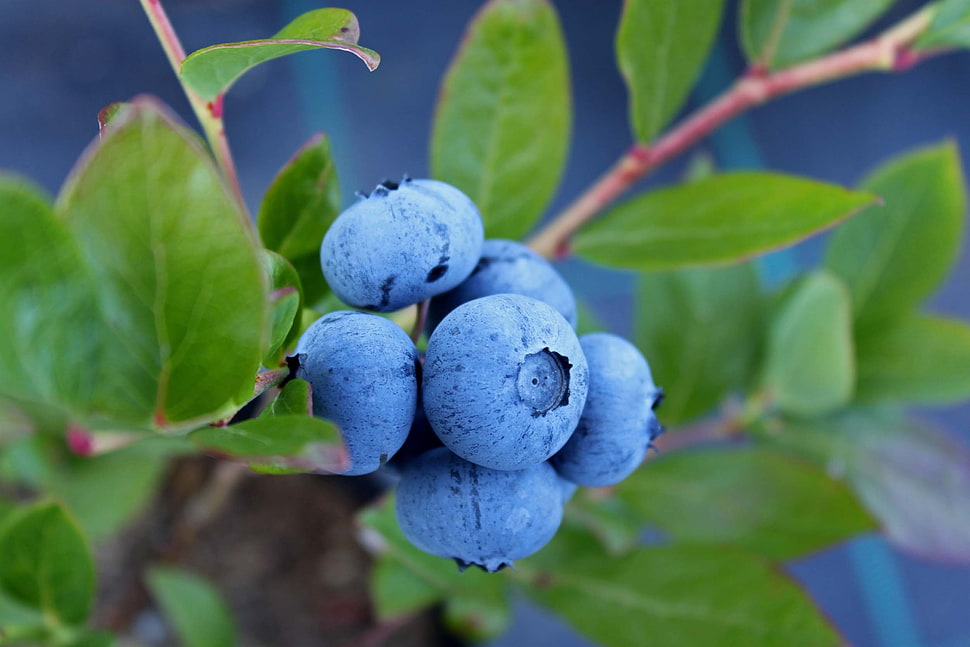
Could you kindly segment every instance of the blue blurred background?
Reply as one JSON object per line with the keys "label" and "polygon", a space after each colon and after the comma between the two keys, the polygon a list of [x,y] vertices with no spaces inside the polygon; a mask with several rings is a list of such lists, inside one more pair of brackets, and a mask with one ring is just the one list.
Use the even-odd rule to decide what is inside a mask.
{"label": "blue blurred background", "polygon": [[[278,168],[316,131],[326,131],[332,139],[345,199],[387,177],[427,175],[427,145],[438,82],[478,2],[343,0],[342,5],[356,13],[362,26],[362,43],[382,53],[382,66],[372,75],[352,56],[331,52],[306,53],[257,68],[235,85],[227,101],[228,129],[247,200],[254,208]],[[0,4],[0,168],[18,170],[55,193],[78,155],[97,133],[96,114],[104,105],[143,93],[158,94],[188,120],[192,114],[136,0],[3,0]],[[946,138],[956,139],[965,155],[970,148],[970,53],[937,58],[902,75],[867,75],[780,99],[736,121],[703,145],[723,168],[760,166],[850,185],[887,156]],[[953,647],[970,645],[970,569],[909,559],[873,535],[790,565],[790,571],[809,588],[851,643],[860,647]],[[574,137],[569,167],[553,209],[566,203],[616,158],[631,141],[626,119],[626,93],[613,61],[612,39],[622,3],[554,0],[562,18],[571,55],[575,104]],[[266,37],[299,13],[324,5],[306,0],[170,0],[165,4],[188,52],[213,43]],[[628,276],[592,271],[569,262],[562,270],[577,289],[618,333],[629,331]],[[547,614],[520,602],[512,632],[495,645],[586,645]],[[724,88],[745,67],[735,44],[733,6],[714,56],[692,100],[695,104]],[[937,312],[970,319],[970,257],[966,244],[958,269],[931,302]],[[768,260],[765,271],[776,277],[817,257],[820,242],[813,241]],[[970,406],[927,413],[970,442]],[[677,176],[682,162],[653,177],[648,183],[667,182]],[[900,1],[883,25],[922,3]]]}

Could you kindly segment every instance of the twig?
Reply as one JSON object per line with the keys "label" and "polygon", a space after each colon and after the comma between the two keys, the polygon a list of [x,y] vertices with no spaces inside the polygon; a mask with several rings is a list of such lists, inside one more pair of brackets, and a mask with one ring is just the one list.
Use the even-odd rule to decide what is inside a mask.
{"label": "twig", "polygon": [[[220,93],[214,101],[206,102],[182,82],[182,87],[203,130],[224,177],[241,209],[247,226],[252,227],[226,134],[223,119],[223,94]],[[186,57],[185,52],[175,31],[165,12],[160,0],[139,0],[162,46],[176,76],[181,82],[180,71],[181,65]]]}
{"label": "twig", "polygon": [[410,337],[416,345],[425,327],[430,305],[430,298],[421,302],[417,306],[417,312],[414,325]]}
{"label": "twig", "polygon": [[806,88],[870,71],[900,72],[944,51],[914,52],[909,46],[929,25],[932,14],[925,8],[873,39],[802,64],[771,73],[761,69],[753,69],[717,98],[688,117],[652,144],[636,143],[600,178],[529,241],[530,247],[546,257],[566,257],[569,252],[569,241],[576,232],[635,183],[682,153],[723,125],[749,109],[774,98]]}

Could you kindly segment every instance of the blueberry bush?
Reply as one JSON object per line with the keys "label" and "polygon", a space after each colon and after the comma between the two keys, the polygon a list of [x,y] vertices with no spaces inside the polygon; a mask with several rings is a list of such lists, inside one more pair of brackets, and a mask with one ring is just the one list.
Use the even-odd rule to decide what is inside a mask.
{"label": "blueberry bush", "polygon": [[[930,58],[970,47],[970,1],[936,0],[895,24],[885,24],[892,0],[741,0],[736,28],[749,70],[721,95],[688,113],[684,104],[709,56],[725,12],[722,0],[626,0],[615,36],[616,62],[629,90],[630,148],[558,213],[547,213],[567,162],[572,128],[568,50],[550,0],[488,0],[473,17],[443,79],[429,146],[431,178],[408,178],[400,168],[345,206],[326,135],[314,135],[280,171],[252,217],[244,203],[224,127],[227,91],[247,69],[286,55],[316,49],[344,50],[375,71],[381,56],[362,45],[355,15],[328,7],[304,14],[267,39],[214,45],[186,55],[160,0],[140,1],[188,98],[204,139],[150,95],[108,105],[98,116],[100,132],[53,199],[23,176],[0,176],[0,644],[87,647],[132,644],[139,610],[155,607],[184,646],[253,644],[214,585],[179,564],[185,542],[240,483],[301,473],[381,484],[358,520],[359,541],[371,555],[369,588],[374,628],[359,644],[377,644],[429,608],[453,636],[474,643],[505,631],[513,596],[527,596],[600,645],[841,645],[839,630],[778,565],[871,531],[924,560],[970,563],[970,449],[912,410],[970,400],[970,323],[928,312],[922,305],[947,276],[959,252],[967,203],[958,149],[948,141],[898,153],[853,188],[769,171],[721,172],[701,160],[673,185],[640,191],[638,181],[702,144],[706,137],[743,112],[808,87],[867,73],[902,73]],[[97,587],[93,549],[110,551],[163,490],[187,500],[181,518],[161,520],[171,545],[129,578],[135,586],[120,599]],[[572,257],[637,275],[632,340],[605,331],[557,272],[554,263]],[[829,230],[822,262],[779,284],[766,281],[757,257]],[[168,477],[195,454],[217,466],[185,493]],[[327,510],[307,505],[300,517],[326,516]],[[274,623],[295,624],[282,608]]]}

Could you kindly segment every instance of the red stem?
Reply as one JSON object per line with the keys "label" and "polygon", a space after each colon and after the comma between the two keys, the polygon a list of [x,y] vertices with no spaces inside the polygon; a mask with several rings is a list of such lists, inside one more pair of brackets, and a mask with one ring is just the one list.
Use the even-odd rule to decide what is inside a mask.
{"label": "red stem", "polygon": [[931,14],[921,11],[876,38],[806,63],[770,74],[762,68],[754,68],[720,96],[688,117],[669,132],[651,144],[636,143],[602,176],[578,198],[529,241],[530,246],[545,257],[561,257],[569,254],[569,240],[578,230],[639,180],[684,152],[717,129],[749,109],[779,96],[826,82],[869,71],[903,71],[940,52],[913,53],[909,45],[928,25]]}

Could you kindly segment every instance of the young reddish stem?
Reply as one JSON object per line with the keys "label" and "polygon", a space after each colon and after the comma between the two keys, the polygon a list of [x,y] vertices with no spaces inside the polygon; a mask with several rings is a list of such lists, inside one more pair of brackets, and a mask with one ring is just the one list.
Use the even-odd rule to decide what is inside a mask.
{"label": "young reddish stem", "polygon": [[[225,179],[241,209],[247,226],[252,227],[223,123],[223,94],[219,95],[215,101],[209,102],[204,101],[183,83],[182,87],[202,128]],[[176,76],[181,82],[180,69],[186,55],[178,37],[162,5],[160,0],[139,0],[150,22]]]}
{"label": "young reddish stem", "polygon": [[426,324],[430,303],[430,299],[420,302],[417,306],[417,311],[414,325],[410,336],[413,342],[416,344],[420,338]]}
{"label": "young reddish stem", "polygon": [[755,68],[710,103],[690,115],[667,133],[652,143],[636,143],[600,178],[529,241],[530,247],[548,258],[569,255],[569,240],[577,231],[639,180],[684,152],[717,129],[749,109],[777,97],[816,85],[870,71],[903,71],[940,52],[914,53],[909,46],[929,25],[932,14],[924,9],[873,39],[802,64],[771,73],[762,68]]}

